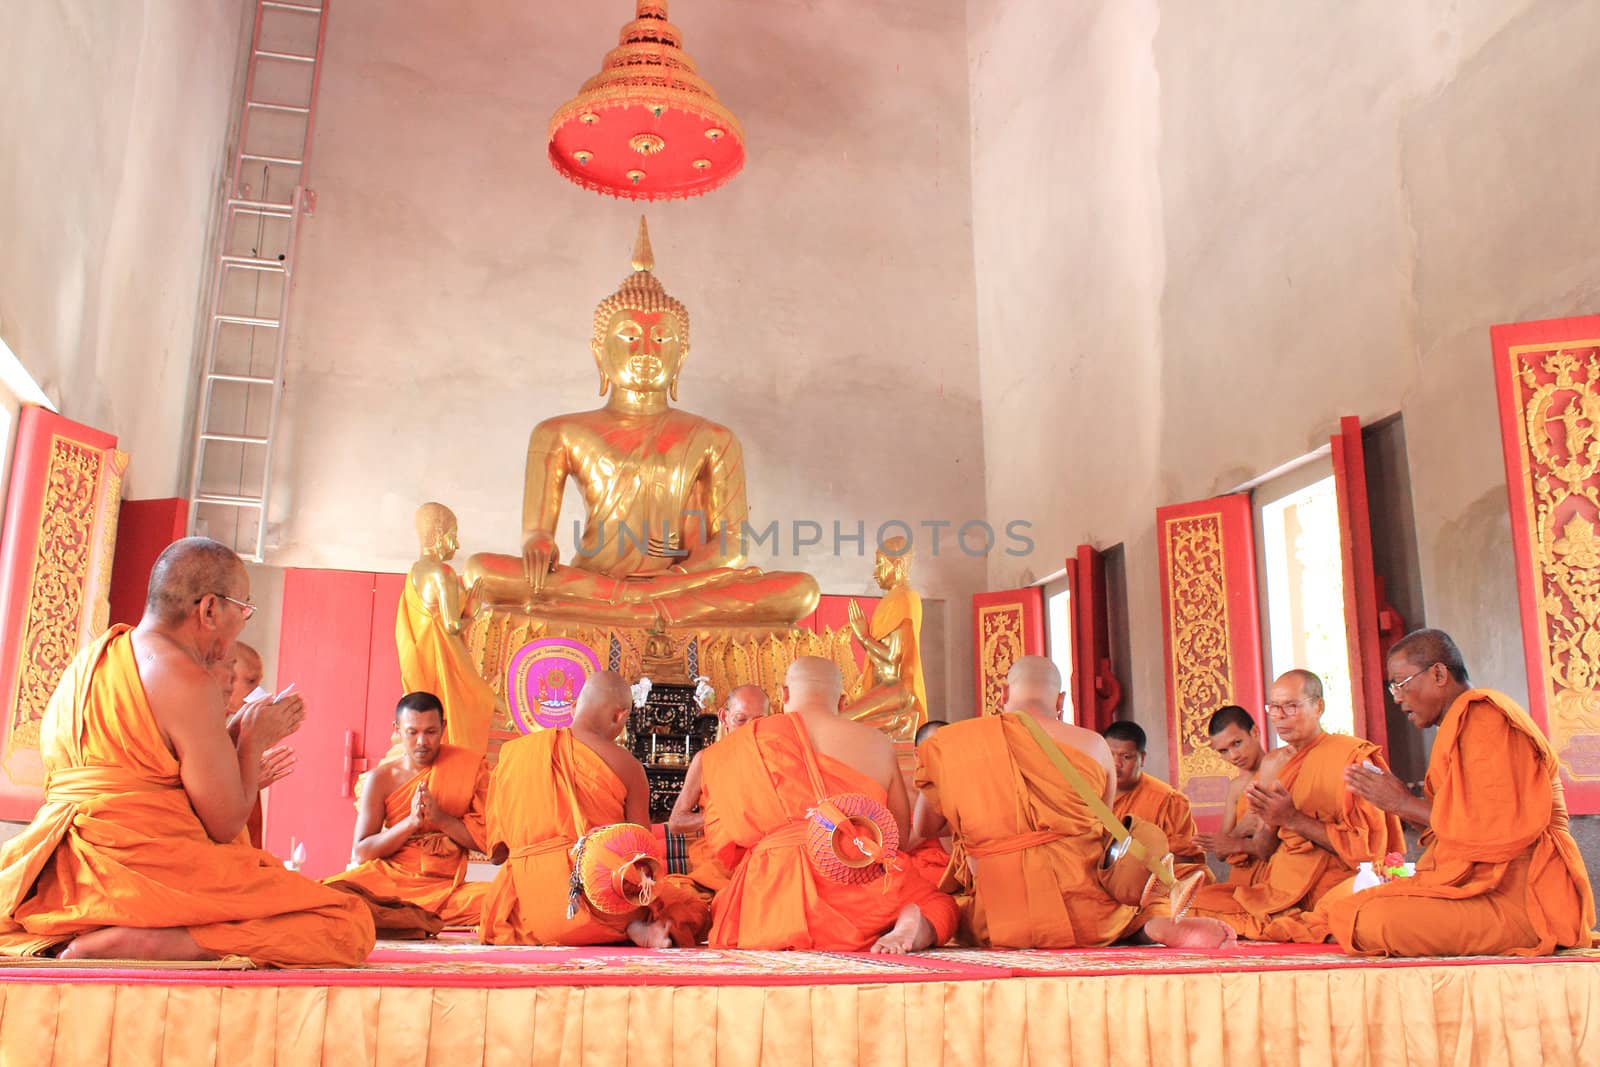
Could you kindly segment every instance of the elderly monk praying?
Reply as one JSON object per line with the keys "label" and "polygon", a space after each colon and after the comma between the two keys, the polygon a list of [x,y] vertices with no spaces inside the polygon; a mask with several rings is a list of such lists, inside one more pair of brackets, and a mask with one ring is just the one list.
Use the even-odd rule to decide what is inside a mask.
{"label": "elderly monk praying", "polygon": [[[649,826],[649,788],[642,764],[616,740],[633,708],[630,686],[614,672],[598,672],[587,679],[577,699],[572,727],[544,730],[507,742],[502,748],[491,779],[487,812],[487,835],[491,858],[501,864],[483,905],[480,941],[494,944],[588,945],[630,942],[643,947],[668,947],[672,934],[667,921],[652,918],[646,907],[613,916],[594,909],[586,898],[578,900],[576,913],[568,917],[573,845],[593,828],[625,822]],[[655,907],[673,905],[692,910],[695,900],[679,901],[664,882],[657,882]],[[682,920],[688,928],[698,924],[693,917]]]}
{"label": "elderly monk praying", "polygon": [[1203,871],[1207,882],[1212,880],[1204,862],[1204,851],[1195,844],[1196,829],[1188,798],[1166,783],[1144,772],[1147,743],[1146,732],[1133,721],[1118,721],[1111,724],[1102,732],[1113,759],[1116,787],[1113,811],[1119,818],[1136,817],[1158,826],[1165,834],[1176,863],[1175,872],[1179,879],[1197,871]]}
{"label": "elderly monk praying", "polygon": [[328,884],[357,884],[379,898],[392,898],[415,904],[437,915],[446,926],[477,926],[488,883],[465,881],[471,852],[484,850],[485,811],[490,774],[486,758],[474,750],[444,743],[447,716],[439,698],[430,692],[411,692],[402,697],[396,706],[395,723],[402,749],[401,758],[384,762],[368,776],[361,797],[352,852],[356,866],[324,880]]}
{"label": "elderly monk praying", "polygon": [[1114,898],[1096,874],[1107,845],[1106,833],[1087,803],[1057,768],[1020,716],[1032,716],[1050,740],[1109,805],[1115,777],[1110,751],[1100,734],[1061,721],[1064,698],[1059,671],[1045,656],[1024,656],[1012,665],[1003,692],[1004,712],[947,725],[920,747],[917,785],[926,804],[919,814],[919,832],[936,835],[948,824],[953,836],[952,876],[972,891],[962,914],[962,932],[983,946],[1064,948],[1101,946],[1142,934],[1165,943],[1216,946],[1232,937],[1221,923],[1171,920],[1165,898],[1145,909]]}
{"label": "elderly monk praying", "polygon": [[1270,855],[1275,837],[1267,832],[1260,818],[1250,809],[1246,792],[1252,784],[1273,782],[1278,770],[1291,753],[1287,748],[1280,748],[1268,754],[1262,746],[1257,725],[1245,709],[1237,705],[1226,705],[1212,715],[1207,725],[1210,748],[1220,757],[1241,772],[1230,781],[1225,797],[1221,824],[1217,832],[1196,834],[1196,843],[1207,852],[1218,855],[1229,867],[1228,882],[1250,884],[1260,875],[1266,856]]}
{"label": "elderly monk praying", "polygon": [[1421,799],[1413,795],[1394,775],[1356,765],[1345,770],[1349,791],[1425,830],[1423,852],[1413,876],[1363,890],[1329,905],[1326,910],[1333,935],[1350,952],[1387,955],[1546,954],[1559,947],[1589,947],[1596,916],[1591,883],[1569,827],[1557,757],[1544,735],[1524,710],[1503,692],[1471,687],[1466,665],[1454,641],[1443,631],[1424,628],[1395,643],[1387,658],[1388,688],[1411,723],[1419,729],[1437,728]]}
{"label": "elderly monk praying", "polygon": [[[725,887],[731,874],[706,844],[704,836],[704,815],[701,809],[704,751],[696,753],[689,763],[682,788],[669,815],[668,828],[674,832],[689,837],[688,855],[691,869],[688,877],[706,889],[715,892]],[[751,721],[765,717],[769,712],[769,698],[761,687],[747,684],[733,688],[719,714],[724,738]]]}
{"label": "elderly monk praying", "polygon": [[783,688],[784,714],[756,720],[705,751],[703,796],[707,842],[732,869],[730,884],[716,898],[710,945],[729,948],[908,952],[944,942],[957,924],[955,903],[897,857],[877,879],[851,883],[833,880],[807,850],[808,812],[826,798],[859,793],[887,809],[902,843],[909,830],[909,805],[892,743],[876,729],[840,716],[845,702],[842,676],[831,660],[800,656],[788,667]]}
{"label": "elderly monk praying", "polygon": [[257,797],[263,754],[298,728],[307,712],[300,696],[246,704],[236,718],[232,737],[223,716],[224,697],[210,668],[228,656],[252,609],[245,567],[231,549],[204,538],[188,538],[167,547],[152,569],[144,615],[137,627],[115,626],[80,652],[68,667],[41,721],[41,748],[47,775],[44,803],[30,825],[0,851],[0,951],[10,955],[58,954],[63,958],[214,960],[235,954],[271,966],[355,965],[363,961],[375,942],[368,904],[285,870],[281,861],[241,840],[246,817]]}
{"label": "elderly monk praying", "polygon": [[1291,753],[1272,782],[1256,782],[1245,790],[1250,809],[1263,825],[1254,838],[1264,863],[1258,876],[1249,885],[1234,881],[1201,888],[1194,899],[1193,914],[1221,919],[1243,937],[1261,941],[1323,941],[1326,932],[1307,920],[1310,912],[1331,888],[1353,877],[1359,864],[1406,848],[1399,820],[1345,787],[1345,770],[1367,762],[1386,767],[1380,748],[1366,740],[1325,732],[1320,725],[1324,707],[1321,679],[1311,672],[1296,669],[1283,674],[1270,686],[1267,713]]}

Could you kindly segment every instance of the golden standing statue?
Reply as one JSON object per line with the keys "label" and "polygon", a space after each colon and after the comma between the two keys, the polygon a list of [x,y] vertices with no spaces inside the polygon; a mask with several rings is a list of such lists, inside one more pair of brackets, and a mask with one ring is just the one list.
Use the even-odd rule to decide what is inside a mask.
{"label": "golden standing statue", "polygon": [[408,573],[396,617],[396,643],[404,692],[425,691],[437,695],[445,708],[446,742],[486,754],[495,706],[494,692],[478,672],[461,633],[464,617],[470,613],[471,595],[464,597],[461,582],[449,563],[458,549],[458,527],[456,515],[443,504],[431,502],[419,506],[415,520],[421,556]]}
{"label": "golden standing statue", "polygon": [[[748,513],[741,445],[731,430],[707,419],[669,407],[688,348],[688,313],[652,274],[654,262],[642,217],[630,277],[596,309],[591,350],[600,374],[600,395],[611,397],[601,409],[549,418],[533,429],[526,456],[522,555],[478,554],[468,560],[467,575],[481,606],[536,615],[545,619],[663,629],[670,626],[791,624],[813,611],[820,595],[815,580],[804,573],[766,572],[745,564],[744,528]],[[570,477],[582,492],[586,514],[574,561],[560,563],[555,537],[564,488]]]}
{"label": "golden standing statue", "polygon": [[843,713],[853,719],[864,720],[898,740],[911,740],[918,727],[927,720],[927,700],[920,657],[921,599],[908,583],[912,555],[905,539],[897,537],[886,540],[877,551],[873,576],[885,593],[876,606],[869,624],[857,602],[850,601],[849,613],[851,632],[867,653],[868,669],[862,674]]}

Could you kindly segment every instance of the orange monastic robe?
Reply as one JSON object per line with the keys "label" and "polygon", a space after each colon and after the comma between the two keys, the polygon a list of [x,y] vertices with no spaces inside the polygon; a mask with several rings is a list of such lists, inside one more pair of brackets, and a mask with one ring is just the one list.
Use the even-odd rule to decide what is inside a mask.
{"label": "orange monastic robe", "polygon": [[179,763],[160,732],[140,679],[127,626],[116,626],[79,654],[67,669],[41,723],[41,747],[47,778],[44,803],[29,826],[0,852],[0,954],[38,955],[84,932],[109,926],[148,928],[186,927],[201,947],[220,955],[243,955],[260,964],[287,966],[352,966],[363,962],[375,942],[369,907],[358,897],[331,889],[285,869],[276,857],[250,846],[243,832],[229,844],[211,840],[181,784]]}
{"label": "orange monastic robe", "polygon": [[[717,894],[709,943],[715,947],[761,949],[865,950],[893,926],[904,904],[915,904],[935,929],[935,943],[942,943],[954,932],[957,915],[954,903],[907,865],[870,883],[842,884],[819,875],[805,851],[806,812],[818,802],[806,766],[797,715],[776,715],[750,723],[703,752],[705,835],[713,850],[733,868],[728,888]],[[818,751],[816,758],[827,794],[860,793],[886,804],[888,795],[881,785],[840,761]]]}
{"label": "orange monastic robe", "polygon": [[396,616],[396,643],[403,687],[406,692],[423,691],[435,694],[444,706],[446,719],[445,740],[484,756],[487,752],[491,722],[496,707],[493,690],[472,665],[461,637],[447,633],[438,618],[424,605],[413,581],[407,576]]}
{"label": "orange monastic robe", "polygon": [[1167,836],[1168,846],[1176,861],[1175,872],[1180,878],[1197,871],[1207,872],[1207,881],[1212,880],[1206,867],[1204,853],[1193,841],[1196,830],[1188,798],[1171,786],[1147,773],[1141,773],[1138,783],[1130,790],[1117,796],[1112,805],[1114,813],[1120,818],[1134,816],[1158,826]]}
{"label": "orange monastic robe", "polygon": [[1503,693],[1476,688],[1459,696],[1442,718],[1425,779],[1425,793],[1432,801],[1431,824],[1414,877],[1361,891],[1327,909],[1332,932],[1349,952],[1393,955],[1546,954],[1556,947],[1590,946],[1596,916],[1594,899],[1584,862],[1571,835],[1554,750],[1524,710]]}
{"label": "orange monastic robe", "polygon": [[[1106,831],[1049,759],[1015,712],[961,721],[940,730],[920,747],[917,786],[949,821],[953,836],[953,876],[973,892],[963,909],[963,927],[978,944],[994,946],[1056,948],[1102,946],[1137,931],[1143,919],[1138,909],[1118,902],[1105,891],[1095,873],[1106,842]],[[1097,761],[1074,747],[1058,746],[1095,789],[1104,790],[1108,775]]]}
{"label": "orange monastic robe", "polygon": [[[441,831],[432,830],[412,835],[399,849],[387,856],[369,860],[324,880],[325,884],[356,883],[379,897],[390,897],[418,905],[438,915],[447,926],[477,926],[489,883],[465,881],[470,853]],[[399,823],[408,817],[418,786],[426,780],[429,791],[444,812],[462,820],[477,849],[484,849],[485,807],[490,774],[486,759],[474,751],[448,744],[442,746],[434,765],[393,790],[385,804],[385,828]]]}
{"label": "orange monastic robe", "polygon": [[512,740],[502,747],[490,783],[487,811],[487,844],[491,854],[504,845],[509,855],[491,883],[483,907],[479,939],[486,944],[588,945],[625,942],[628,923],[645,917],[644,908],[616,916],[593,911],[583,899],[574,918],[566,918],[572,863],[569,852],[582,834],[593,828],[624,821],[626,786],[598,754],[574,738],[569,728],[542,731]]}
{"label": "orange monastic robe", "polygon": [[1379,748],[1367,741],[1347,735],[1323,733],[1315,741],[1295,751],[1277,775],[1299,811],[1322,822],[1335,851],[1327,851],[1291,830],[1279,828],[1277,846],[1252,883],[1228,882],[1199,889],[1190,913],[1224,920],[1242,937],[1261,940],[1317,942],[1325,939],[1325,927],[1307,921],[1309,912],[1329,889],[1354,875],[1360,862],[1382,859],[1389,851],[1405,851],[1405,843],[1399,820],[1349,792],[1342,781],[1345,768],[1370,759],[1381,768],[1387,766]]}

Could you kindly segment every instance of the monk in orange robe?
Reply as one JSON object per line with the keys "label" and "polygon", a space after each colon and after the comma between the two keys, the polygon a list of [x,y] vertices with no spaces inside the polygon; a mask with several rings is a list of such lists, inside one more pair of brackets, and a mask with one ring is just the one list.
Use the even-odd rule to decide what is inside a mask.
{"label": "monk in orange robe", "polygon": [[[670,830],[688,838],[689,880],[713,893],[725,887],[731,877],[731,870],[720,861],[704,838],[704,814],[702,809],[703,751],[694,755],[687,769],[683,786],[674,803],[667,825]],[[743,685],[732,690],[719,714],[724,738],[746,724],[769,714],[769,700],[765,691],[757,685]]]}
{"label": "monk in orange robe", "polygon": [[489,883],[465,881],[471,851],[483,851],[489,770],[485,757],[474,751],[443,743],[447,715],[435,694],[414,691],[403,696],[396,707],[396,726],[404,750],[401,758],[381,764],[368,778],[362,793],[352,853],[357,866],[324,880],[326,884],[358,884],[378,898],[394,898],[417,905],[437,915],[446,926],[477,926]]}
{"label": "monk in orange robe", "polygon": [[[942,884],[951,861],[950,842],[949,835],[928,835],[924,824],[928,819],[926,805],[919,793],[914,796],[912,804],[912,834],[913,844],[906,854],[906,860],[936,887]],[[917,766],[921,763],[920,749],[923,744],[942,728],[951,724],[941,719],[930,719],[917,729],[913,739],[918,751]],[[914,768],[911,782],[913,791],[916,776]]]}
{"label": "monk in orange robe", "polygon": [[59,954],[61,958],[209,960],[240,954],[260,964],[353,966],[364,960],[374,943],[373,921],[366,902],[303,878],[242,838],[246,817],[256,799],[262,755],[298,728],[306,712],[301,696],[247,704],[235,720],[232,738],[222,716],[223,695],[208,668],[226,657],[250,613],[248,575],[234,552],[207,538],[189,538],[167,547],[152,569],[144,617],[136,628],[114,627],[72,660],[41,722],[41,749],[47,774],[44,803],[30,825],[0,850],[0,950],[9,955]]}
{"label": "monk in orange robe", "polygon": [[1208,883],[1214,880],[1205,864],[1204,851],[1195,843],[1196,829],[1188,798],[1176,789],[1143,771],[1148,739],[1143,729],[1134,722],[1123,720],[1111,723],[1102,733],[1112,754],[1116,786],[1113,811],[1120,819],[1133,816],[1158,826],[1166,835],[1169,849],[1174,856],[1176,877],[1183,878],[1200,871]]}
{"label": "monk in orange robe", "polygon": [[1283,747],[1267,753],[1261,744],[1257,725],[1245,709],[1237,705],[1226,705],[1213,714],[1208,723],[1209,745],[1217,755],[1240,771],[1230,782],[1225,798],[1222,822],[1217,832],[1196,834],[1196,843],[1207,852],[1218,855],[1229,867],[1228,883],[1254,884],[1275,844],[1275,836],[1263,835],[1261,820],[1250,810],[1246,790],[1258,781],[1264,784],[1276,780],[1277,771],[1291,753]]}
{"label": "monk in orange robe", "polygon": [[1109,838],[1091,809],[1052,762],[1020,717],[1031,714],[1078,772],[1110,804],[1114,774],[1110,750],[1098,733],[1061,722],[1064,697],[1058,668],[1043,656],[1024,656],[1011,667],[1003,693],[1004,713],[953,723],[920,747],[917,784],[920,794],[919,830],[933,835],[948,825],[953,832],[951,877],[972,891],[962,915],[962,932],[979,945],[1015,948],[1098,947],[1142,933],[1165,943],[1216,946],[1232,936],[1221,923],[1172,922],[1165,898],[1145,909],[1115,899],[1096,875]]}
{"label": "monk in orange robe", "polygon": [[[264,666],[259,652],[244,641],[236,641],[231,658],[221,661],[214,670],[225,696],[224,716],[231,723],[263,681]],[[246,821],[246,833],[251,844],[259,848],[264,846],[264,816],[263,803],[265,791],[270,785],[291,773],[297,761],[293,748],[278,745],[264,753],[258,784],[258,798]]]}
{"label": "monk in orange robe", "polygon": [[1359,864],[1406,848],[1400,821],[1345,788],[1344,769],[1367,762],[1386,767],[1380,748],[1362,739],[1323,732],[1320,721],[1324,706],[1320,679],[1310,671],[1292,670],[1276,679],[1269,691],[1268,713],[1291,753],[1272,783],[1255,783],[1246,790],[1249,806],[1263,824],[1256,836],[1272,844],[1254,884],[1231,882],[1201,888],[1195,898],[1191,913],[1221,919],[1243,937],[1260,940],[1318,942],[1325,934],[1305,918],[1331,888],[1353,877]]}
{"label": "monk in orange robe", "polygon": [[[943,942],[953,933],[957,919],[954,902],[898,859],[876,880],[845,884],[826,877],[807,853],[808,811],[825,797],[859,793],[886,807],[903,842],[909,829],[909,807],[893,744],[881,732],[838,715],[845,705],[842,677],[833,662],[817,657],[799,657],[788,668],[783,689],[785,714],[758,720],[704,751],[704,796],[706,839],[733,871],[729,886],[717,895],[709,944],[729,948],[907,952]],[[813,781],[812,763],[821,781]]]}
{"label": "monk in orange robe", "polygon": [[1582,858],[1571,835],[1555,751],[1527,713],[1504,693],[1471,687],[1461,651],[1442,630],[1418,630],[1396,643],[1386,660],[1390,691],[1413,725],[1421,729],[1438,726],[1421,799],[1413,795],[1395,776],[1353,766],[1346,773],[1350,791],[1426,830],[1423,853],[1412,876],[1358,892],[1326,908],[1332,933],[1349,952],[1394,955],[1548,954],[1557,947],[1590,947],[1596,915],[1593,893]]}
{"label": "monk in orange robe", "polygon": [[625,680],[612,672],[601,672],[587,678],[575,706],[573,727],[542,731],[510,741],[502,747],[490,782],[486,831],[491,858],[502,865],[490,887],[481,913],[480,940],[492,944],[586,945],[631,942],[646,947],[668,947],[675,929],[703,925],[703,919],[680,914],[697,906],[691,893],[674,894],[666,882],[657,882],[655,908],[673,908],[673,920],[653,918],[646,907],[615,915],[598,912],[581,897],[574,917],[567,918],[573,846],[593,828],[623,822],[649,826],[649,788],[642,764],[616,741],[632,709],[632,693]]}

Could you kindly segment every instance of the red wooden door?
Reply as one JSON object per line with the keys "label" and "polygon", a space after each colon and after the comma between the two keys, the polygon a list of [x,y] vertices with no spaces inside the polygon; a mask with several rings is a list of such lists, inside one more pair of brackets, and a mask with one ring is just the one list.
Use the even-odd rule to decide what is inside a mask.
{"label": "red wooden door", "polygon": [[1338,435],[1331,437],[1332,461],[1338,506],[1342,560],[1345,617],[1354,724],[1357,734],[1387,749],[1387,710],[1384,686],[1384,657],[1386,642],[1391,643],[1401,635],[1383,632],[1382,606],[1375,576],[1361,425],[1358,417],[1343,417]]}
{"label": "red wooden door", "polygon": [[1557,753],[1569,810],[1575,814],[1600,813],[1600,598],[1595,594],[1600,560],[1600,388],[1600,315],[1494,326],[1491,331],[1529,693],[1529,712],[1546,732]]}
{"label": "red wooden door", "polygon": [[1111,666],[1105,575],[1102,555],[1090,545],[1078,545],[1076,557],[1066,560],[1072,615],[1072,692],[1078,725],[1102,732],[1114,719],[1121,700],[1122,688]]}
{"label": "red wooden door", "polygon": [[129,457],[116,450],[116,437],[71,421],[45,409],[29,405],[20,412],[0,543],[0,705],[5,717],[0,736],[0,818],[29,822],[43,800],[43,766],[39,751],[40,719],[67,665],[83,644],[102,633],[108,625],[110,576],[115,548],[121,481]]}
{"label": "red wooden door", "polygon": [[1239,704],[1260,721],[1264,702],[1252,507],[1249,494],[1238,494],[1156,509],[1163,619],[1163,636],[1170,747],[1169,779],[1189,797],[1196,817],[1210,824],[1221,815],[1227,785],[1234,772],[1209,748],[1207,726],[1211,715],[1224,704]]}
{"label": "red wooden door", "polygon": [[1042,588],[1036,587],[976,594],[973,598],[974,640],[977,715],[994,714],[1002,710],[1004,680],[1015,661],[1023,655],[1043,655],[1046,651]]}
{"label": "red wooden door", "polygon": [[265,809],[266,849],[287,859],[296,840],[306,846],[305,873],[316,878],[342,870],[348,862],[356,813],[352,789],[354,775],[382,758],[389,747],[394,705],[400,695],[397,656],[394,645],[394,619],[402,576],[356,572],[289,569],[285,575],[277,676],[273,683],[279,690],[293,682],[308,704],[307,722],[289,741],[300,759],[294,773],[269,789]]}

